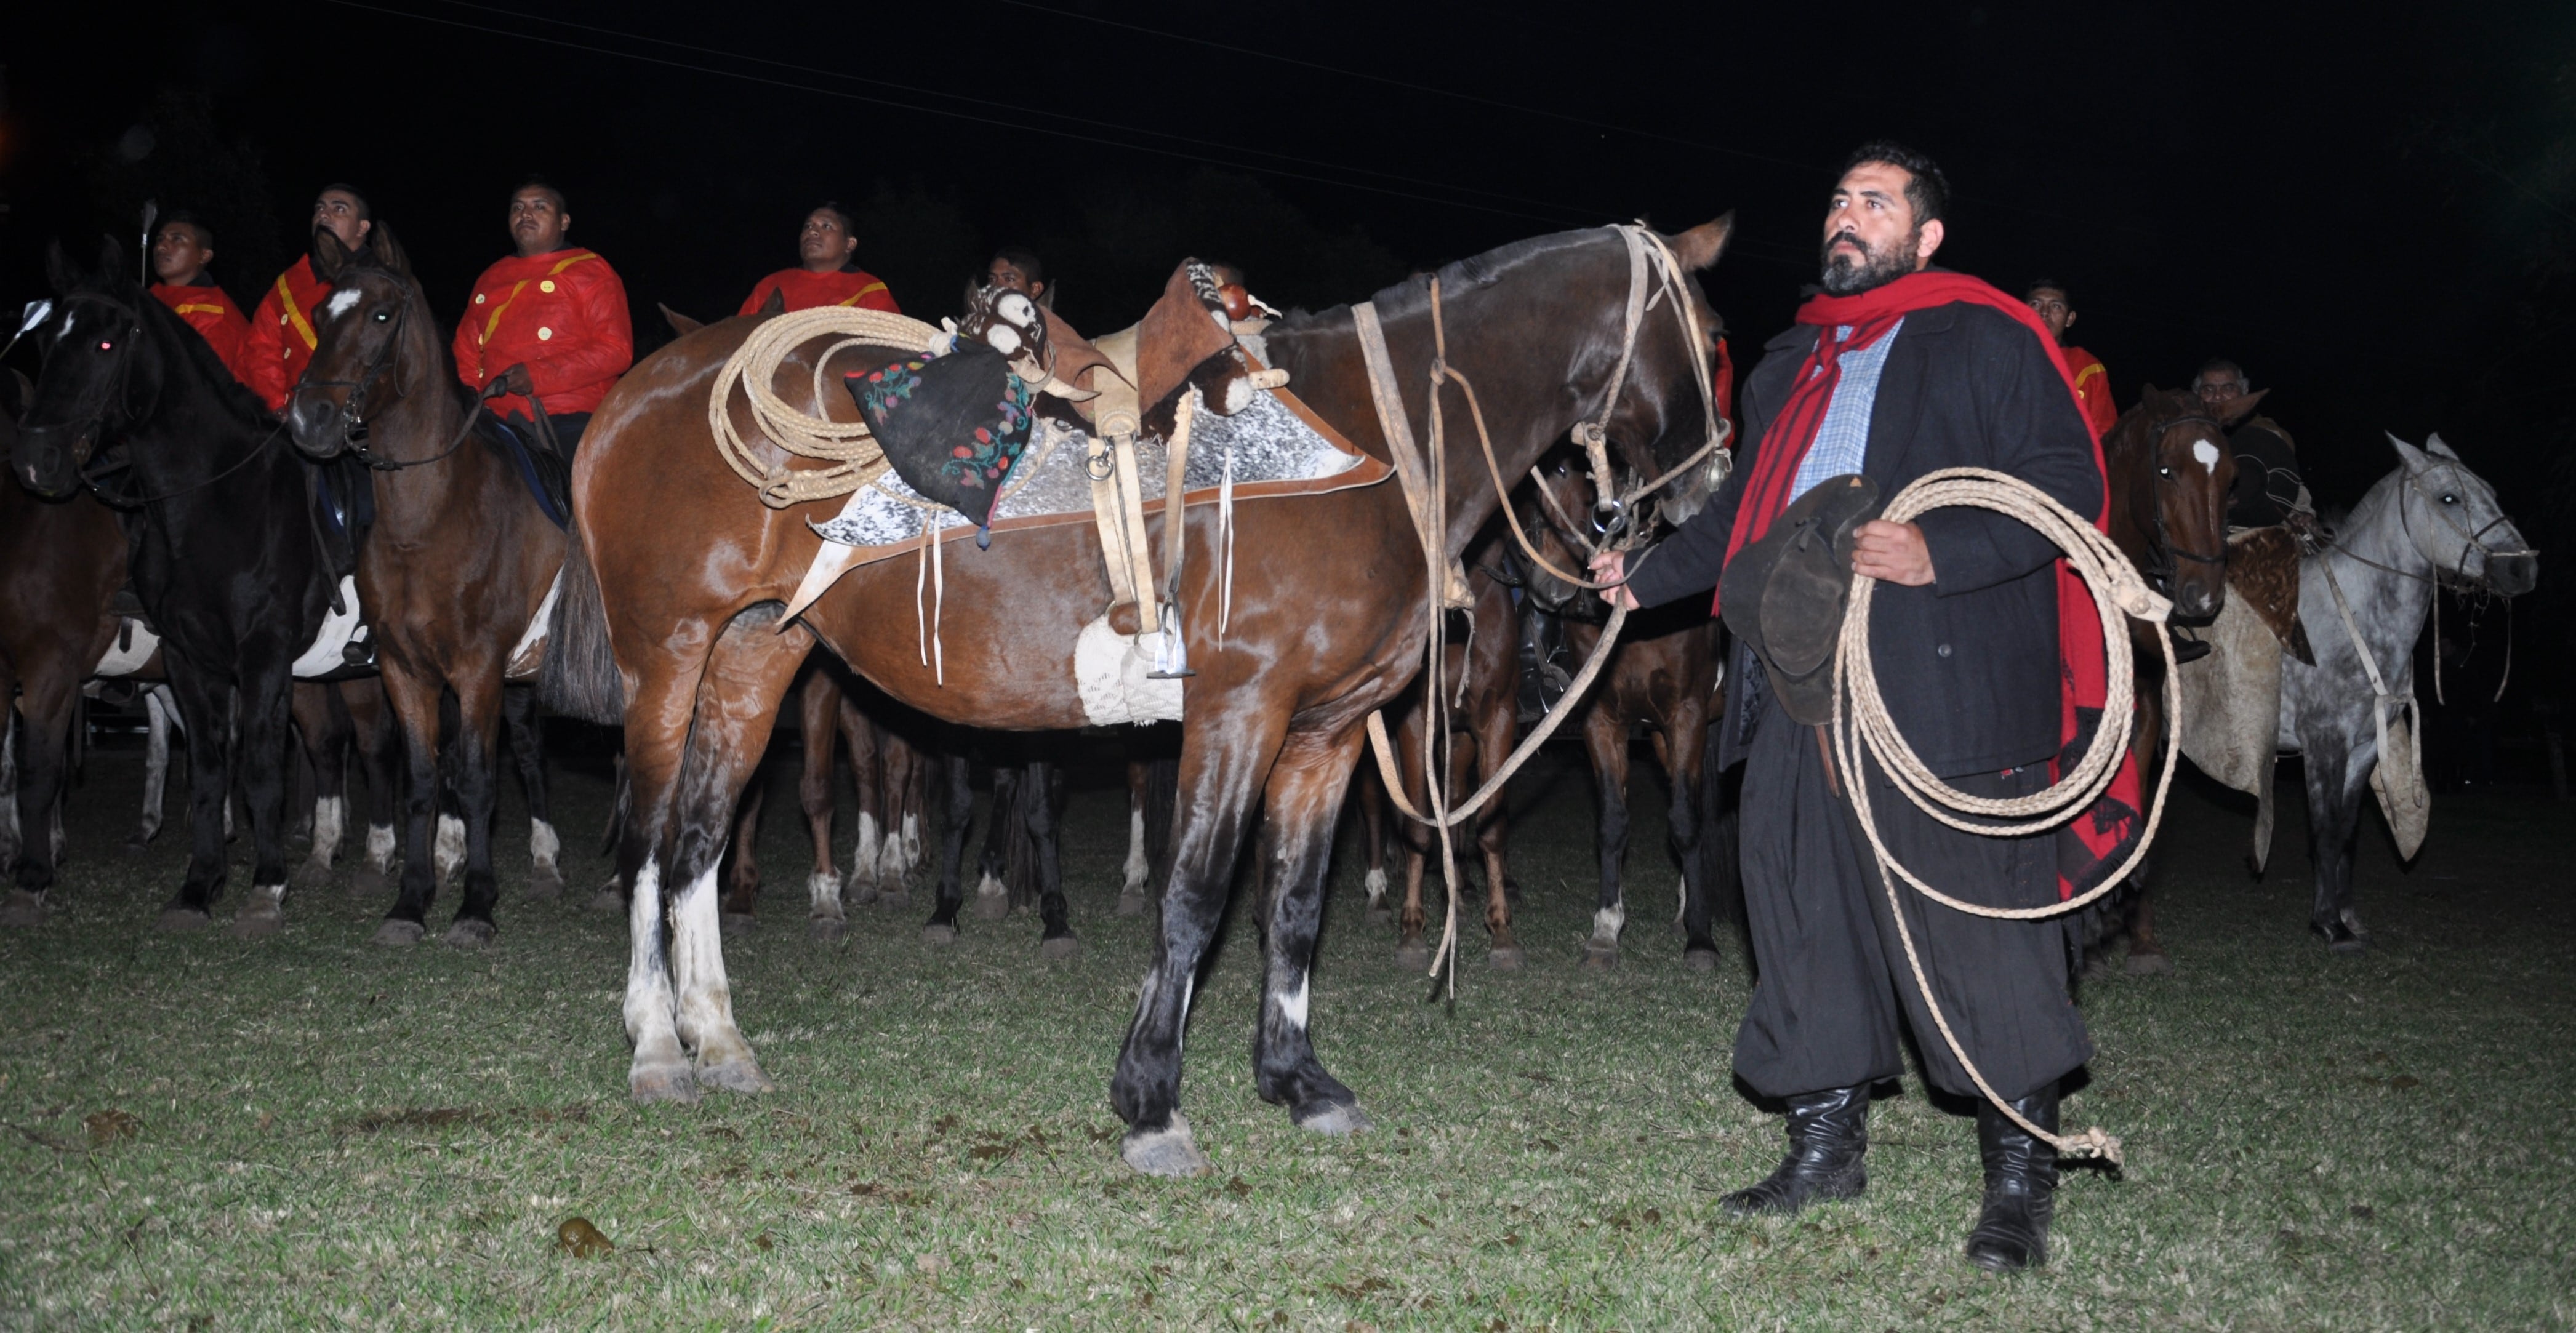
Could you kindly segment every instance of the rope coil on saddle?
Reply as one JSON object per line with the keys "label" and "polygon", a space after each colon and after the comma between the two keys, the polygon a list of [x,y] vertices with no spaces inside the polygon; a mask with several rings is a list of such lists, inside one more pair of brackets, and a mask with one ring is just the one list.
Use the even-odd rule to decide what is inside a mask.
{"label": "rope coil on saddle", "polygon": [[[826,336],[840,337],[812,359],[812,402],[819,408],[825,401],[823,370],[833,355],[847,347],[864,345],[928,351],[944,332],[929,324],[888,312],[847,307],[823,307],[773,316],[761,322],[722,367],[709,398],[708,421],[719,453],[737,474],[756,488],[762,503],[774,509],[850,494],[891,468],[865,421],[836,421],[788,403],[773,387],[777,372],[803,343]],[[736,427],[730,407],[737,384],[747,402],[755,428],[765,441],[792,456],[829,461],[829,467],[795,470],[786,459],[773,464]]]}
{"label": "rope coil on saddle", "polygon": [[2041,919],[2081,910],[2124,881],[2143,858],[2159,827],[2174,773],[2181,714],[2178,671],[2169,634],[2156,636],[2166,662],[2166,756],[2143,828],[2126,858],[2089,892],[2040,908],[1997,908],[1963,901],[1930,886],[1895,858],[1880,835],[1869,802],[1868,759],[1921,810],[1953,828],[1985,836],[2025,836],[2055,828],[2089,810],[2114,777],[2130,742],[2135,683],[2123,616],[2161,624],[2171,610],[2105,534],[2045,493],[2018,478],[1983,468],[1951,468],[1928,474],[1899,492],[1880,517],[1904,524],[1933,509],[1963,506],[1989,509],[2019,519],[2056,543],[2093,593],[2105,644],[2109,679],[2104,710],[2082,761],[2045,790],[2017,798],[1981,798],[1954,789],[1930,771],[1896,728],[1879,691],[1870,650],[1868,609],[1877,579],[1854,573],[1834,669],[1833,755],[1857,823],[1870,845],[1915,985],[1948,1048],[1982,1094],[2019,1127],[2068,1155],[2122,1163],[2121,1141],[2096,1126],[2074,1135],[2051,1135],[2015,1111],[1990,1085],[1954,1033],[1928,980],[1895,889],[1898,878],[1932,901],[1971,915],[2008,920]]}

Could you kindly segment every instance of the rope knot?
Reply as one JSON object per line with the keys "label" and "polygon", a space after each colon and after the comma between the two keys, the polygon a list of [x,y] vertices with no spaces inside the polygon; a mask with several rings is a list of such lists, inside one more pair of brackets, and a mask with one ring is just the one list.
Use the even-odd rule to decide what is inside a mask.
{"label": "rope knot", "polygon": [[2123,1147],[2120,1139],[2095,1126],[2089,1127],[2080,1134],[2060,1139],[2058,1146],[2065,1155],[2078,1158],[2092,1158],[2106,1161],[2116,1168],[2124,1167]]}

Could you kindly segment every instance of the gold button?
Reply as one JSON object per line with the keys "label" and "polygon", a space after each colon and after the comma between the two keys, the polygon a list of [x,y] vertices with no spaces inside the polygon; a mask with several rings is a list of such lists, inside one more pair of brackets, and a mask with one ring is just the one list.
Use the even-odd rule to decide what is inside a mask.
{"label": "gold button", "polygon": [[486,303],[487,297],[485,293],[477,293],[474,298],[474,301],[477,305]]}
{"label": "gold button", "polygon": [[541,326],[537,333],[541,341],[551,340],[552,330],[548,327]]}
{"label": "gold button", "polygon": [[550,279],[540,281],[540,288],[541,292],[550,294],[555,291],[555,283]]}

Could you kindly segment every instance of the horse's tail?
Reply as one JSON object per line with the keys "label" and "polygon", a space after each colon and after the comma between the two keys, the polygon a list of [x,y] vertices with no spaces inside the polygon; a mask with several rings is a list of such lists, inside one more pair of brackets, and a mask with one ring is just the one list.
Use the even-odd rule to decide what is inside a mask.
{"label": "horse's tail", "polygon": [[545,706],[557,713],[604,725],[622,725],[625,706],[623,683],[608,636],[602,591],[577,525],[568,534],[567,551],[540,676],[540,696]]}

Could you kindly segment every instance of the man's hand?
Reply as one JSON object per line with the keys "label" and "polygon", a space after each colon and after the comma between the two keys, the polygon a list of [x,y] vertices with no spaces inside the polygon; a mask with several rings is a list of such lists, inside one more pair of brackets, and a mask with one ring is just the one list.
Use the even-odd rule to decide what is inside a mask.
{"label": "man's hand", "polygon": [[510,392],[522,396],[533,396],[533,384],[528,370],[524,362],[513,365],[502,374],[501,381]]}
{"label": "man's hand", "polygon": [[1858,528],[1852,567],[1858,573],[1912,588],[1931,584],[1937,577],[1921,530],[1917,525],[1874,520]]}
{"label": "man's hand", "polygon": [[[1625,585],[1625,551],[1603,551],[1592,557],[1588,567],[1594,581],[1618,585]],[[1625,586],[1613,586],[1600,589],[1600,596],[1611,606],[1633,611],[1640,609],[1638,601]]]}

